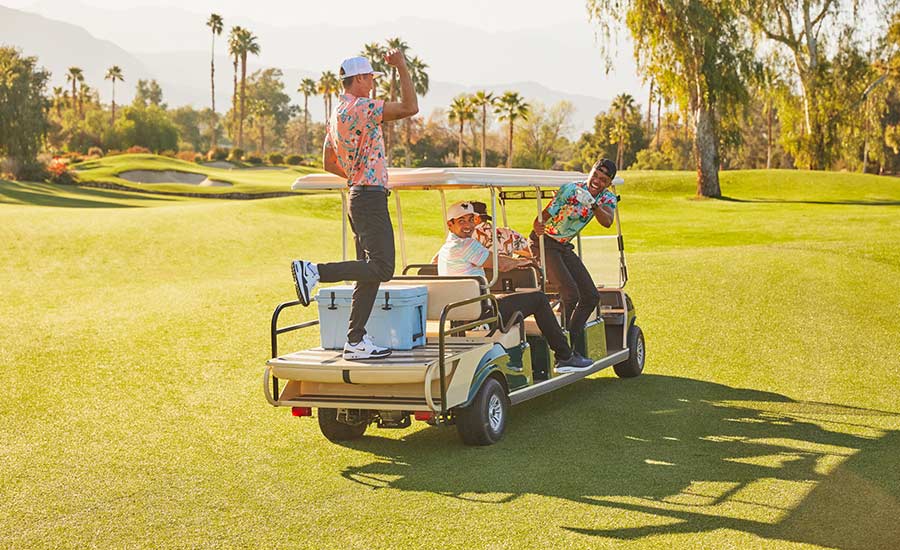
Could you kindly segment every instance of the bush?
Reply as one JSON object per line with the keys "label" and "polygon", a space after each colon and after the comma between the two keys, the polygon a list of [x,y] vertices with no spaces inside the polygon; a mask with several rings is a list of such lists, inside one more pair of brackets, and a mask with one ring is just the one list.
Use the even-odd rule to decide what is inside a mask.
{"label": "bush", "polygon": [[68,160],[68,162],[73,164],[81,162],[85,159],[80,153],[76,152],[68,152],[63,154],[61,158]]}
{"label": "bush", "polygon": [[61,159],[53,159],[46,168],[46,182],[54,184],[70,185],[75,183],[75,179],[66,162]]}
{"label": "bush", "polygon": [[198,164],[202,163],[205,159],[203,155],[199,153],[195,153],[194,160],[194,162]]}
{"label": "bush", "polygon": [[293,154],[287,156],[285,160],[286,164],[293,166],[300,165],[303,159],[300,155]]}
{"label": "bush", "polygon": [[182,151],[176,154],[176,158],[184,161],[191,162],[195,162],[196,157],[199,156],[202,158],[202,155],[199,155],[193,151]]}
{"label": "bush", "polygon": [[219,147],[210,150],[207,154],[207,159],[211,161],[223,161],[229,158],[229,149],[225,148],[217,148]]}
{"label": "bush", "polygon": [[668,156],[661,152],[648,149],[643,149],[637,153],[635,162],[628,168],[634,170],[669,170],[673,169],[673,162]]}
{"label": "bush", "polygon": [[160,151],[160,156],[171,158],[176,158],[176,152],[173,150],[165,150],[161,152]]}
{"label": "bush", "polygon": [[109,149],[106,154],[106,156],[114,156],[124,154],[121,150],[115,149]]}
{"label": "bush", "polygon": [[256,155],[250,155],[245,158],[245,161],[250,164],[256,165],[260,165],[263,163],[263,159],[260,156]]}
{"label": "bush", "polygon": [[280,153],[272,153],[267,156],[268,163],[275,165],[279,165],[284,163],[284,155]]}
{"label": "bush", "polygon": [[239,148],[232,148],[227,160],[234,162],[241,162],[244,155],[244,151]]}
{"label": "bush", "polygon": [[149,154],[151,150],[141,146],[135,145],[126,149],[125,153],[130,154]]}
{"label": "bush", "polygon": [[88,156],[101,157],[105,154],[104,153],[103,150],[99,147],[93,146],[95,147],[90,147],[88,150]]}

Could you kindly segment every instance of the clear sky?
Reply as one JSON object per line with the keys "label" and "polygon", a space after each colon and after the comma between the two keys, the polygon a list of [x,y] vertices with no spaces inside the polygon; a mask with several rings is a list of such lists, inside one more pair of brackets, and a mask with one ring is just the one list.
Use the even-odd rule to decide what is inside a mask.
{"label": "clear sky", "polygon": [[[246,17],[276,25],[301,23],[310,24],[330,22],[357,25],[393,20],[400,16],[414,15],[425,18],[449,21],[491,31],[527,28],[573,20],[584,20],[587,14],[584,0],[566,0],[551,2],[544,0],[384,0],[380,1],[358,0],[323,1],[319,0],[255,0],[251,2],[244,0],[193,0],[189,2],[182,0],[140,0],[124,3],[120,0],[77,0],[81,3],[106,9],[123,10],[138,6],[178,7],[200,12],[213,12]],[[73,3],[63,0],[0,0],[0,4],[25,10],[37,4],[43,7]]]}

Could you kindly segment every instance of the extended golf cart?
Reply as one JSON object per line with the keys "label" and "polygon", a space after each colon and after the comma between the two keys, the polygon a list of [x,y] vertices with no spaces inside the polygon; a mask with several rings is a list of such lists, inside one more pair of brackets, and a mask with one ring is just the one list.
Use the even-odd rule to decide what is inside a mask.
{"label": "extended golf cart", "polygon": [[[504,293],[545,290],[559,310],[558,297],[547,284],[543,266],[505,272],[488,272],[486,277],[438,276],[435,264],[407,264],[401,196],[410,190],[434,191],[446,216],[446,190],[489,191],[494,228],[493,265],[498,265],[497,252],[498,201],[502,226],[507,226],[507,202],[515,200],[534,200],[538,214],[560,185],[586,177],[573,172],[471,168],[391,170],[390,181],[395,204],[402,272],[383,285],[366,330],[375,336],[408,333],[409,349],[396,349],[387,359],[346,361],[337,345],[326,344],[326,318],[331,326],[339,309],[335,286],[321,288],[317,297],[320,319],[279,327],[279,315],[300,303],[295,300],[277,305],[271,320],[271,355],[263,375],[265,398],[274,406],[291,407],[294,416],[310,416],[315,408],[322,433],[333,442],[361,437],[372,422],[383,428],[408,428],[412,418],[439,426],[456,425],[463,442],[474,446],[497,443],[504,434],[509,407],[577,381],[611,365],[619,377],[637,377],[643,370],[645,355],[644,337],[636,323],[633,303],[624,291],[627,275],[618,209],[615,214],[616,235],[583,237],[607,249],[586,263],[599,287],[601,299],[595,315],[572,345],[579,353],[595,361],[586,372],[554,373],[552,353],[533,320],[517,315],[503,323],[498,314],[497,296]],[[319,174],[298,178],[293,189],[328,190],[342,193],[343,259],[348,257],[348,200],[346,183],[335,175]],[[320,325],[324,346],[283,354],[279,354],[278,335]],[[406,307],[396,296],[421,295],[422,301]],[[544,250],[541,242],[539,265],[544,266]],[[579,235],[576,249],[582,257],[582,239]]]}

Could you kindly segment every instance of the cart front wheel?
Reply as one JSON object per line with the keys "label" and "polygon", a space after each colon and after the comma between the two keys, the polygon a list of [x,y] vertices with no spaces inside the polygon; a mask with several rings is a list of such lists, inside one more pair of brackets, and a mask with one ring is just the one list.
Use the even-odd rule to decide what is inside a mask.
{"label": "cart front wheel", "polygon": [[614,370],[617,376],[624,378],[636,377],[642,373],[645,361],[646,351],[644,337],[641,328],[636,325],[632,325],[629,330],[628,337],[629,356],[627,360],[614,366]]}
{"label": "cart front wheel", "polygon": [[458,431],[463,442],[468,445],[490,445],[498,442],[504,436],[510,403],[502,384],[496,378],[488,378],[481,387],[470,405],[456,411],[456,420]]}
{"label": "cart front wheel", "polygon": [[348,424],[337,420],[337,409],[331,408],[318,408],[318,421],[321,432],[328,440],[335,442],[359,439],[365,432],[368,426],[368,421],[362,421],[357,424]]}

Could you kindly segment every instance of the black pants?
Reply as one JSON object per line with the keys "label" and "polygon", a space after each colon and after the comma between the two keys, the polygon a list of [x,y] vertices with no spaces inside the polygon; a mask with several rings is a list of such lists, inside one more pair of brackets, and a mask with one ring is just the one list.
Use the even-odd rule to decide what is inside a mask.
{"label": "black pants", "polygon": [[[580,258],[574,250],[574,245],[570,243],[561,243],[550,237],[544,237],[546,271],[548,280],[558,286],[560,297],[564,307],[566,326],[570,332],[575,333],[583,331],[586,323],[591,314],[595,311],[600,299],[600,294],[587,269]],[[530,236],[534,244],[532,250],[536,258],[540,257],[538,245],[538,238],[533,231]]]}
{"label": "black pants", "polygon": [[393,230],[387,205],[387,192],[351,190],[349,194],[349,218],[355,241],[357,260],[353,261],[317,264],[321,282],[357,281],[352,297],[347,340],[352,343],[358,343],[365,334],[365,326],[373,308],[380,282],[389,281],[393,276],[395,265],[395,252]]}
{"label": "black pants", "polygon": [[498,298],[501,319],[504,324],[514,315],[516,311],[521,311],[525,318],[533,314],[543,335],[558,359],[568,359],[572,354],[572,349],[553,312],[545,293],[539,291],[515,293]]}

